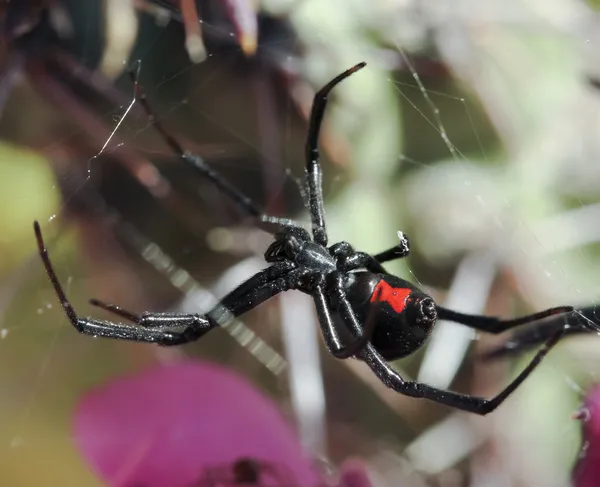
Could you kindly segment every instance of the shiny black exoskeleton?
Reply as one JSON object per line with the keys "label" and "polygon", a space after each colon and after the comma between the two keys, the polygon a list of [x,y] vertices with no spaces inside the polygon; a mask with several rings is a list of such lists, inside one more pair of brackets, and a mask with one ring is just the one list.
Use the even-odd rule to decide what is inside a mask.
{"label": "shiny black exoskeleton", "polygon": [[432,332],[437,318],[436,304],[432,298],[408,282],[393,275],[360,271],[349,274],[345,288],[349,299],[360,323],[368,324],[372,321],[375,325],[372,333],[371,342],[379,353],[387,360],[394,360],[411,354],[423,345]]}
{"label": "shiny black exoskeleton", "polygon": [[[436,305],[433,299],[408,282],[385,272],[381,262],[406,256],[409,251],[408,239],[403,236],[400,243],[391,249],[376,256],[356,251],[346,242],[340,242],[328,248],[313,242],[309,234],[302,229],[295,228],[276,235],[275,242],[266,250],[265,259],[270,263],[284,265],[294,263],[298,273],[296,277],[282,284],[283,290],[298,290],[313,296],[317,295],[316,303],[325,339],[331,353],[341,359],[355,355],[369,341],[386,360],[392,360],[411,354],[421,346],[430,335],[437,317]],[[355,322],[346,329],[362,329],[351,345],[343,346],[338,335],[337,321],[344,323]],[[251,301],[264,300],[265,296],[256,290]],[[227,303],[228,295],[222,303]]]}
{"label": "shiny black exoskeleton", "polygon": [[[49,277],[62,306],[74,327],[80,332],[96,336],[156,343],[163,345],[176,345],[196,340],[215,327],[230,315],[239,316],[285,290],[300,290],[313,298],[325,343],[333,356],[340,358],[355,357],[365,362],[388,387],[408,396],[426,398],[449,406],[479,414],[486,414],[495,409],[533,370],[563,334],[562,328],[552,334],[527,367],[499,394],[491,400],[437,389],[424,384],[404,380],[386,361],[409,355],[420,347],[431,333],[437,319],[451,320],[485,332],[496,333],[552,315],[573,311],[571,307],[554,308],[518,319],[502,321],[497,318],[459,313],[436,305],[433,299],[408,282],[389,274],[382,266],[384,262],[405,257],[409,252],[409,240],[399,232],[400,244],[376,255],[356,251],[345,241],[327,247],[328,239],[325,225],[318,146],[318,137],[329,93],[335,85],[365,66],[361,63],[336,77],[316,94],[310,118],[306,148],[305,192],[312,225],[312,235],[298,223],[293,220],[266,215],[247,197],[219,175],[199,156],[186,152],[157,120],[155,125],[167,144],[180,156],[183,162],[214,183],[217,188],[263,228],[273,233],[275,239],[264,254],[269,266],[248,279],[222,299],[221,303],[204,315],[196,314],[149,313],[139,315],[96,300],[92,303],[131,321],[134,325],[88,318],[79,318],[66,296],[53,269],[37,221],[35,229],[39,250]],[[145,98],[136,83],[139,100],[149,114],[153,115]]]}

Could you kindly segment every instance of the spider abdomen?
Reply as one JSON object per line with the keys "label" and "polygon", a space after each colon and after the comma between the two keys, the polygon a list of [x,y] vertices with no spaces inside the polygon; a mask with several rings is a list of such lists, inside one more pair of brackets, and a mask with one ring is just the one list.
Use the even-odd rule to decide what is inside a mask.
{"label": "spider abdomen", "polygon": [[365,328],[370,320],[376,320],[371,342],[380,354],[387,360],[394,360],[409,355],[422,346],[432,332],[437,316],[434,300],[408,282],[395,276],[387,274],[376,274],[368,272],[356,272],[348,284],[347,292],[356,314]]}

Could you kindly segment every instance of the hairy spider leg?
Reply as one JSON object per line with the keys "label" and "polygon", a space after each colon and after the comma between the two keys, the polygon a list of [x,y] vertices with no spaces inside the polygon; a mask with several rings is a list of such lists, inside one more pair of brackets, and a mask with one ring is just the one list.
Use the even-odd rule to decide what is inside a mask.
{"label": "hairy spider leg", "polygon": [[162,345],[178,345],[198,338],[215,326],[207,319],[200,315],[187,315],[176,322],[177,326],[186,326],[184,330],[179,332],[160,329],[153,329],[145,327],[143,322],[148,315],[139,316],[112,305],[106,305],[106,309],[128,319],[133,319],[135,324],[131,325],[90,318],[79,318],[76,312],[68,299],[52,265],[41,231],[39,223],[35,220],[34,227],[39,253],[44,265],[47,274],[54,288],[56,294],[64,311],[72,325],[81,333],[96,336],[101,336],[109,338],[158,343]]}
{"label": "hairy spider leg", "polygon": [[148,100],[145,92],[140,85],[134,72],[130,72],[134,87],[135,99],[139,101],[150,121],[169,147],[190,167],[214,184],[220,192],[228,197],[237,205],[240,210],[264,224],[260,227],[269,233],[274,233],[268,226],[275,225],[281,228],[292,227],[307,232],[300,224],[291,219],[267,215],[257,207],[253,201],[217,172],[201,157],[183,149],[181,145],[156,116]]}
{"label": "hairy spider leg", "polygon": [[[494,410],[527,378],[562,337],[564,333],[564,326],[550,336],[523,371],[502,391],[491,399],[442,390],[414,381],[406,381],[394,370],[376,350],[371,343],[367,343],[358,356],[362,360],[370,367],[380,380],[390,388],[400,393],[417,398],[425,398],[447,406],[481,415],[486,415]],[[340,296],[339,311],[342,318],[355,334],[359,334],[362,328],[356,317],[348,300],[345,296]]]}
{"label": "hairy spider leg", "polygon": [[342,81],[366,66],[366,62],[361,62],[337,76],[316,93],[311,111],[306,143],[306,179],[310,213],[314,242],[326,247],[328,240],[324,215],[324,207],[322,189],[322,173],[319,161],[319,152],[318,145],[320,132],[329,94],[334,87]]}

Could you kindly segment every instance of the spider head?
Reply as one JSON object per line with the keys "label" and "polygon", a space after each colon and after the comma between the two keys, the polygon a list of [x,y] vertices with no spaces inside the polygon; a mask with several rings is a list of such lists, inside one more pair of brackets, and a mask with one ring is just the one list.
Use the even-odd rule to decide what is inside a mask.
{"label": "spider head", "polygon": [[300,250],[302,245],[294,235],[284,234],[276,235],[275,240],[267,249],[264,256],[267,262],[277,262],[287,260],[293,260]]}
{"label": "spider head", "polygon": [[295,260],[296,256],[300,253],[309,238],[308,233],[303,229],[299,227],[287,227],[284,231],[274,234],[275,239],[271,245],[269,246],[264,255],[267,262],[276,262],[286,260]]}

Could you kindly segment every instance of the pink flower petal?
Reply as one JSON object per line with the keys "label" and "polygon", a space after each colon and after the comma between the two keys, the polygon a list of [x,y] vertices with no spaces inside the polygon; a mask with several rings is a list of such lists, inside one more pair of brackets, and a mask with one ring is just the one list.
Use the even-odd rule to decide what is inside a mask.
{"label": "pink flower petal", "polygon": [[200,362],[186,362],[165,366],[160,366],[131,377],[120,378],[88,394],[78,406],[75,419],[75,434],[77,445],[90,464],[109,485],[116,487],[185,487],[200,478],[206,469],[231,465],[240,458],[249,457],[283,467],[293,475],[298,485],[312,486],[318,483],[319,476],[275,404],[234,373],[216,365]]}
{"label": "pink flower petal", "polygon": [[577,487],[596,487],[600,485],[600,387],[596,387],[590,391],[578,416],[583,421],[583,429],[584,443],[580,459],[574,471],[574,485]]}
{"label": "pink flower petal", "polygon": [[368,475],[365,463],[357,459],[351,459],[344,462],[340,470],[340,475],[337,487],[373,487]]}

